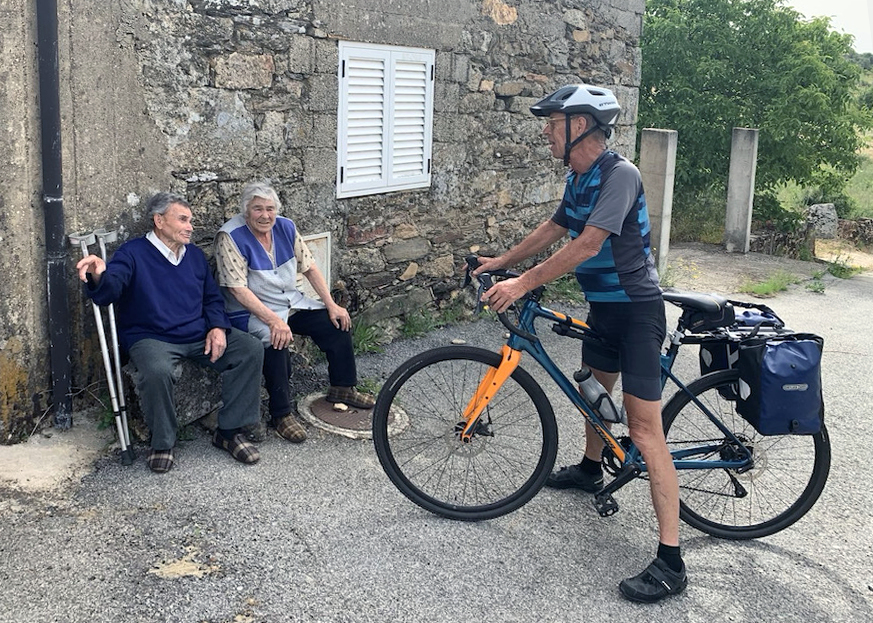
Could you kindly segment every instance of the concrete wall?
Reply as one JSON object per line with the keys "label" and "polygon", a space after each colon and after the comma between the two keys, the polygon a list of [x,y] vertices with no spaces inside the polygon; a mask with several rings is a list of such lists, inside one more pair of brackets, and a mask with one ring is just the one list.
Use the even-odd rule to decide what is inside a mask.
{"label": "concrete wall", "polygon": [[33,426],[41,413],[33,398],[50,385],[46,345],[48,339],[44,316],[46,296],[43,232],[39,192],[39,127],[33,109],[37,94],[36,77],[35,26],[27,14],[32,11],[31,3],[24,0],[6,0],[0,7],[0,157],[0,271],[4,278],[0,279],[0,443],[14,441],[15,433]]}
{"label": "concrete wall", "polygon": [[[333,242],[333,273],[352,312],[377,322],[428,300],[440,306],[458,286],[454,268],[471,247],[498,253],[551,213],[562,189],[561,165],[549,158],[538,121],[526,110],[536,99],[563,84],[583,80],[613,87],[624,108],[613,147],[632,157],[640,59],[638,44],[645,0],[417,0],[72,0],[61,4],[60,27],[65,202],[69,233],[105,227],[121,230],[122,240],[147,230],[142,206],[148,193],[168,189],[185,194],[195,207],[195,240],[207,248],[218,225],[235,212],[242,185],[256,177],[272,179],[290,215],[305,233],[331,231]],[[41,241],[39,157],[33,2],[6,0],[0,10],[0,71],[5,87],[0,96],[0,158],[5,170],[0,186],[0,234],[5,245],[1,260],[8,274],[25,276],[2,283],[0,432],[12,433],[34,410],[32,395],[48,388],[45,336],[44,250]],[[431,48],[437,50],[432,185],[429,189],[336,200],[337,54],[340,39]],[[74,377],[77,388],[98,379],[100,362],[89,314],[71,270],[76,250],[71,251],[70,294],[75,346]]]}

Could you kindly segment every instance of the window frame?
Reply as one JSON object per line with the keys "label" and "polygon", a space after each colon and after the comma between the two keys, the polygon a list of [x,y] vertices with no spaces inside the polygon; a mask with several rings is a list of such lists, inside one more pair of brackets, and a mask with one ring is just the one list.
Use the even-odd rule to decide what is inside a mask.
{"label": "window frame", "polygon": [[[337,128],[337,198],[346,198],[431,187],[435,62],[436,50],[341,41],[339,45]],[[410,175],[402,171],[404,163],[417,165],[414,170],[417,174]],[[356,155],[362,173],[350,175]],[[349,130],[358,132],[357,147]],[[375,175],[366,177],[367,163]],[[356,118],[351,120],[350,103]],[[352,159],[349,152],[350,143],[353,149]],[[372,125],[368,125],[368,117],[373,119]],[[378,67],[381,63],[381,84]],[[367,137],[372,140],[368,149]]]}

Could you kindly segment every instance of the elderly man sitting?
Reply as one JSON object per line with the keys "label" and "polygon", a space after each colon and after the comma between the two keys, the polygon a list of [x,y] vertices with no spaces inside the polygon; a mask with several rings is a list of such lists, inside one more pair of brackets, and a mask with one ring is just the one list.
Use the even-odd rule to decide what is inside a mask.
{"label": "elderly man sitting", "polygon": [[[268,393],[271,422],[281,437],[293,442],[302,442],[306,437],[305,430],[292,414],[289,385],[290,355],[287,349],[295,333],[309,335],[327,357],[330,384],[327,401],[365,409],[374,407],[375,399],[356,390],[357,375],[350,331],[351,323],[348,311],[334,302],[326,282],[292,220],[278,215],[281,205],[275,190],[267,183],[251,183],[245,187],[241,199],[241,213],[227,222],[218,232],[215,242],[218,282],[222,289],[231,323],[259,338],[265,347],[263,372]],[[310,299],[297,289],[297,273],[305,276],[321,300]]]}
{"label": "elderly man sitting", "polygon": [[135,380],[146,422],[151,432],[151,452],[146,462],[153,472],[167,472],[174,464],[173,448],[176,440],[177,422],[173,398],[173,387],[177,379],[176,365],[183,357],[214,369],[221,374],[223,406],[218,414],[218,425],[212,444],[227,451],[238,461],[250,464],[259,461],[259,450],[242,435],[241,429],[257,422],[259,415],[259,374],[263,353],[257,340],[248,334],[232,328],[225,311],[222,298],[203,252],[190,242],[193,229],[190,206],[181,196],[158,192],[146,204],[153,222],[153,230],[145,236],[129,240],[117,250],[108,265],[98,256],[90,255],[79,261],[76,267],[90,297],[99,305],[117,304],[120,343],[137,369]]}

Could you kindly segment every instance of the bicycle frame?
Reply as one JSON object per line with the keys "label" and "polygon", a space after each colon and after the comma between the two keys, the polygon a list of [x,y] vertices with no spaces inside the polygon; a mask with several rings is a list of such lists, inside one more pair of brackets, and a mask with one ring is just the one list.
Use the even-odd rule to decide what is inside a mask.
{"label": "bicycle frame", "polygon": [[[595,432],[610,449],[628,476],[607,489],[615,490],[647,468],[640,452],[633,443],[626,447],[614,436],[606,425],[585,401],[575,386],[558,367],[545,350],[536,335],[534,324],[538,318],[563,325],[582,335],[593,336],[593,331],[585,322],[542,306],[534,298],[526,298],[519,313],[518,324],[501,350],[501,365],[485,374],[464,412],[465,426],[461,434],[462,441],[470,442],[482,412],[520,363],[522,353],[528,353],[539,363],[590,425]],[[742,448],[745,456],[735,460],[707,461],[694,460],[687,457],[716,453],[725,443],[721,440],[709,445],[670,451],[676,469],[729,469],[743,471],[751,466],[752,456],[745,446],[671,371],[681,343],[681,335],[671,330],[669,347],[661,356],[661,381],[662,391],[669,379],[682,391],[688,393],[697,406],[737,448]]]}

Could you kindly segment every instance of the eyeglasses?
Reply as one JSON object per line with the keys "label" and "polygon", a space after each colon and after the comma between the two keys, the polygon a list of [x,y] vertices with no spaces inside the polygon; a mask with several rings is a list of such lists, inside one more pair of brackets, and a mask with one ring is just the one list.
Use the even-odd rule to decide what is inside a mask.
{"label": "eyeglasses", "polygon": [[560,118],[551,118],[546,120],[546,125],[549,129],[549,131],[553,131],[556,124],[560,124],[561,128],[571,117],[562,117]]}

